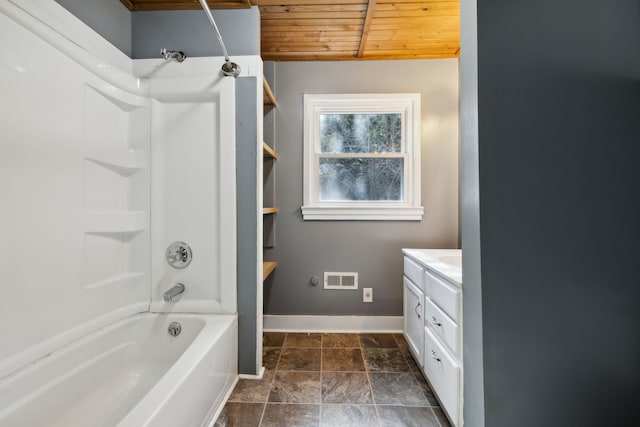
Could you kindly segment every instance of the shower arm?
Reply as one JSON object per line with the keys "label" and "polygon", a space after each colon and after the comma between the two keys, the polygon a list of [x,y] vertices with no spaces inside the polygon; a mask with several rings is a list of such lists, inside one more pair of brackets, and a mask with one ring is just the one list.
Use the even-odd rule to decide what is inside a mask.
{"label": "shower arm", "polygon": [[231,62],[227,51],[221,34],[207,3],[206,0],[199,0],[203,10],[212,26],[224,55],[225,63],[222,68],[222,73],[226,76],[230,76],[237,77],[240,73],[240,68],[236,63]]}

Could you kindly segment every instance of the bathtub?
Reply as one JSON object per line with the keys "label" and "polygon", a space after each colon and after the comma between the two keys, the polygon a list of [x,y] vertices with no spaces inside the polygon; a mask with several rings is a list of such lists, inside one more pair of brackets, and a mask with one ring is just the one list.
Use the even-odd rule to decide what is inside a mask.
{"label": "bathtub", "polygon": [[[86,427],[110,426],[125,427],[199,427],[211,424],[237,380],[237,315],[169,314],[142,313],[118,321],[68,345],[25,367],[0,381],[0,427]],[[179,322],[182,329],[178,336],[171,336],[168,332],[170,322]]]}

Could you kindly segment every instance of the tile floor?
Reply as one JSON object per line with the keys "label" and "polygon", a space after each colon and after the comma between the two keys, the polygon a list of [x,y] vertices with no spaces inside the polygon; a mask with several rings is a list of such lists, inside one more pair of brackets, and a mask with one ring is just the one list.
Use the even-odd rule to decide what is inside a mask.
{"label": "tile floor", "polygon": [[239,380],[215,425],[220,426],[262,427],[273,426],[289,427],[328,426],[344,427],[351,426],[390,426],[451,427],[410,353],[403,336],[399,334],[343,334],[265,333],[263,337],[263,361],[266,371],[262,380]]}

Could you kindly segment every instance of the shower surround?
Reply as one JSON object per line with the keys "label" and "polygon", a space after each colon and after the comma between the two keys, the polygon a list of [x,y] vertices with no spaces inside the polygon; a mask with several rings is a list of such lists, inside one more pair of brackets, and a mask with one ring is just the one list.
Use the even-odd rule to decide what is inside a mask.
{"label": "shower surround", "polygon": [[[7,251],[0,261],[3,278],[0,320],[5,327],[0,352],[0,426],[14,426],[35,410],[51,422],[71,414],[78,397],[71,393],[56,393],[55,402],[48,391],[62,384],[100,388],[99,379],[109,382],[109,372],[126,372],[130,380],[146,384],[141,388],[123,386],[122,395],[110,401],[99,399],[106,419],[92,419],[90,425],[161,426],[170,418],[157,416],[170,401],[197,400],[206,392],[207,402],[198,402],[203,423],[212,420],[237,378],[235,138],[235,79],[218,75],[223,58],[191,58],[182,63],[160,59],[133,61],[52,0],[17,1],[0,0],[0,37],[13,42],[0,52],[0,102],[3,154],[0,158],[0,177],[3,181],[1,234]],[[193,249],[193,262],[185,269],[174,269],[165,260],[165,250],[174,241],[185,241]],[[236,58],[245,73],[261,81],[262,63],[258,56]],[[189,312],[182,338],[167,334],[167,318]],[[185,284],[185,292],[174,302],[165,302],[162,294],[177,283]],[[215,390],[203,386],[193,375],[214,378]],[[97,404],[80,388],[87,409]],[[172,357],[163,358],[165,345]]]}

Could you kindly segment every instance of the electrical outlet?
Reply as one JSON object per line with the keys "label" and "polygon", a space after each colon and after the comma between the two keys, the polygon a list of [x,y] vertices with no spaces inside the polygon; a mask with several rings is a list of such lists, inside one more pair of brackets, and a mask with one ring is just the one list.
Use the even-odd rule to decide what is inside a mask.
{"label": "electrical outlet", "polygon": [[363,302],[372,302],[373,300],[373,295],[372,288],[363,288]]}

